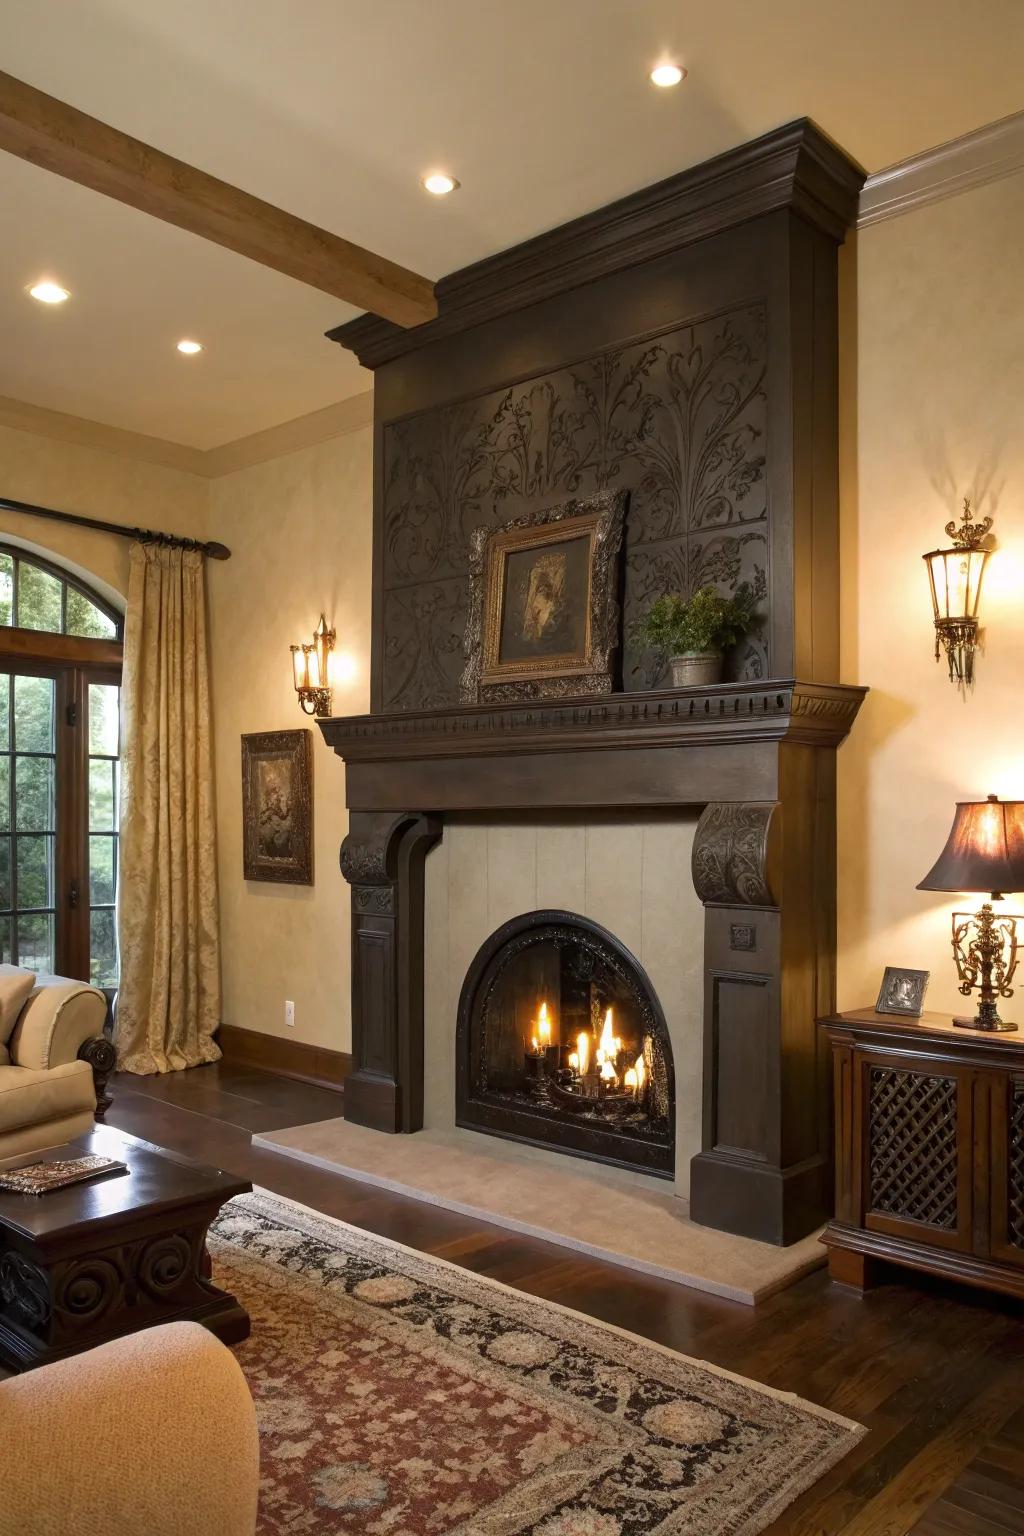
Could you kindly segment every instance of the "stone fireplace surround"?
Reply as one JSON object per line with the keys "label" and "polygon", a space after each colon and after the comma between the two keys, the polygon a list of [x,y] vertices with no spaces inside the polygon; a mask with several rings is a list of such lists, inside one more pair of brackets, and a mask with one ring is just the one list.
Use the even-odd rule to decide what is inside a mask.
{"label": "stone fireplace surround", "polygon": [[[440,281],[437,319],[408,331],[366,315],[329,333],[374,370],[374,587],[370,716],[320,722],[326,740],[345,761],[350,827],[341,866],[352,888],[353,1073],[346,1086],[346,1119],[387,1132],[414,1133],[437,1106],[431,1085],[438,1060],[450,1079],[452,1056],[433,1039],[438,976],[433,872],[459,842],[463,817],[522,831],[549,815],[570,823],[670,815],[693,825],[692,880],[667,858],[650,888],[666,888],[659,923],[696,898],[703,906],[700,963],[684,981],[658,986],[662,1007],[701,1024],[700,1149],[696,1096],[677,1064],[678,1146],[689,1154],[691,1216],[697,1222],[783,1245],[814,1229],[830,1207],[830,1084],[814,1020],[835,1006],[835,750],[851,726],[865,690],[838,686],[837,248],[853,218],[864,172],[806,118]],[[622,691],[603,699],[467,706],[458,704],[472,529],[606,488],[626,490]],[[637,653],[632,621],[657,593],[713,582],[729,593],[746,577],[765,591],[762,623],[733,659],[732,680],[711,689],[667,690],[664,659]],[[623,856],[602,881],[608,901],[622,885]],[[496,885],[515,880],[518,854],[503,861]],[[628,943],[629,915],[605,924]],[[454,1029],[450,978],[442,1028]]]}
{"label": "stone fireplace surround", "polygon": [[425,874],[425,1128],[448,1132],[475,1119],[460,1118],[454,1084],[466,1042],[459,1038],[460,996],[479,948],[515,918],[547,909],[570,912],[607,930],[640,965],[665,1022],[674,1073],[675,1172],[670,1188],[688,1195],[690,1157],[700,1149],[703,912],[688,875],[696,816],[666,811],[627,815],[598,813],[447,819],[443,841],[428,856]]}

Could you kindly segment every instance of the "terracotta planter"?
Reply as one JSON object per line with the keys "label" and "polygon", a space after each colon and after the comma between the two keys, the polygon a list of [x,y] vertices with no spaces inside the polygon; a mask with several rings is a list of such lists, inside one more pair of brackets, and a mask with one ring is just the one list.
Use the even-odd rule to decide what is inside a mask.
{"label": "terracotta planter", "polygon": [[706,652],[688,652],[671,658],[670,663],[674,688],[683,688],[717,683],[721,681],[723,658],[721,652],[710,651]]}

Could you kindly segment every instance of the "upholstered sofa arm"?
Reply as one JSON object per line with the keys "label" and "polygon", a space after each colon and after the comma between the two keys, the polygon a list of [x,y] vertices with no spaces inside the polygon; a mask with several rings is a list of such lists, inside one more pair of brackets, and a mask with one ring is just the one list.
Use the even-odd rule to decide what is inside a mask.
{"label": "upholstered sofa arm", "polygon": [[254,1536],[259,1478],[258,1439],[254,1407],[241,1370],[230,1351],[196,1323],[175,1323],[143,1331],[0,1384],[0,1536],[183,1536]]}
{"label": "upholstered sofa arm", "polygon": [[59,977],[40,977],[23,1008],[11,1037],[9,1047],[12,1064],[34,1070],[44,1070],[75,1061],[86,1041],[102,1036],[107,1006],[103,992],[82,982]]}

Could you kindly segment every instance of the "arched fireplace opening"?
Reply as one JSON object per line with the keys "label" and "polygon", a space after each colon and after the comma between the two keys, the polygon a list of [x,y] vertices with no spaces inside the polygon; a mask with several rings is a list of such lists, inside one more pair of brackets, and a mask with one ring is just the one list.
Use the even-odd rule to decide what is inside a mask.
{"label": "arched fireplace opening", "polygon": [[671,1178],[674,1173],[675,1095],[672,1053],[665,1019],[652,984],[636,958],[609,931],[585,917],[566,911],[541,909],[505,922],[482,946],[467,973],[460,997],[456,1050],[457,1125]]}

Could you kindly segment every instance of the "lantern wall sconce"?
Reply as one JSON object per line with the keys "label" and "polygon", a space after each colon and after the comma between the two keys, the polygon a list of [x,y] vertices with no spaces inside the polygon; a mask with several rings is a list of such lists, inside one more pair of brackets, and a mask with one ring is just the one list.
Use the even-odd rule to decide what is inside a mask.
{"label": "lantern wall sconce", "polygon": [[960,525],[953,520],[946,524],[945,532],[953,542],[951,547],[931,551],[923,556],[927,564],[933,608],[935,632],[935,659],[939,661],[940,649],[945,649],[951,682],[963,687],[972,686],[974,679],[974,658],[979,627],[977,615],[982,579],[989,552],[983,545],[994,521],[990,516],[977,523],[972,522],[970,499],[965,497]]}
{"label": "lantern wall sconce", "polygon": [[332,695],[329,683],[329,657],[335,646],[336,632],[333,628],[328,629],[325,617],[322,613],[311,644],[291,645],[294,684],[303,712],[318,717],[330,716]]}

